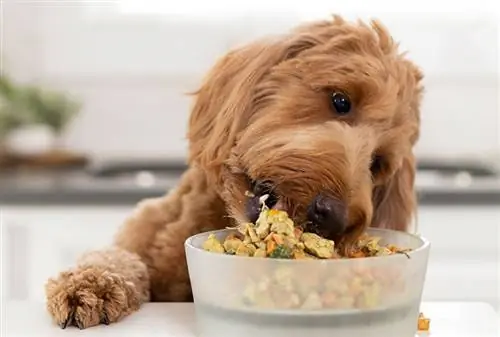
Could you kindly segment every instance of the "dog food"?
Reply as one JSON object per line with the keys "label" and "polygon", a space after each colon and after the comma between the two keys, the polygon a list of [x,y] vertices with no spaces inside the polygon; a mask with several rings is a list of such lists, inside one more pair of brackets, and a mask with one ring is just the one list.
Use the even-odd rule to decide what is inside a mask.
{"label": "dog food", "polygon": [[420,313],[418,321],[418,331],[421,332],[429,332],[430,330],[430,319],[425,317],[423,314],[424,313]]}
{"label": "dog food", "polygon": [[265,196],[261,198],[262,210],[255,224],[247,223],[237,228],[240,235],[230,235],[225,238],[224,242],[220,242],[212,233],[202,247],[207,251],[242,256],[265,257],[287,259],[327,259],[358,258],[398,254],[405,254],[409,251],[390,245],[379,245],[379,238],[363,235],[352,248],[347,251],[339,251],[332,240],[325,239],[314,233],[305,232],[291,220],[285,211],[270,209],[265,205]]}
{"label": "dog food", "polygon": [[[361,263],[340,265],[336,268],[325,268],[320,265],[314,265],[311,269],[289,268],[285,265],[281,268],[263,273],[255,272],[256,276],[246,282],[241,301],[245,306],[272,309],[367,309],[376,307],[384,298],[384,303],[390,302],[391,298],[397,299],[399,294],[405,291],[405,283],[400,271],[389,268],[381,270],[367,267]],[[379,238],[364,235],[347,251],[338,249],[333,241],[322,237],[314,233],[305,232],[291,220],[285,211],[270,209],[266,206],[265,197],[261,200],[262,210],[255,224],[249,223],[237,227],[237,234],[228,235],[221,243],[212,233],[204,243],[203,248],[208,251],[239,256],[297,260],[310,259],[316,260],[339,259],[353,259],[398,254],[407,254],[409,250],[402,249],[393,245],[381,245]],[[418,328],[426,328],[423,318],[418,321]],[[302,276],[307,272],[307,277]]]}

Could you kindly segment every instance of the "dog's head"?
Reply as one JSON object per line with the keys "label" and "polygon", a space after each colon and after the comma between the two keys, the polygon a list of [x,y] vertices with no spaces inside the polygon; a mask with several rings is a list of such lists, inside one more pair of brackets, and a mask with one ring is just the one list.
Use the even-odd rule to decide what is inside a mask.
{"label": "dog's head", "polygon": [[[274,40],[256,42],[229,53],[216,64],[197,93],[189,124],[190,163],[204,169],[226,203],[230,215],[238,222],[255,220],[259,210],[257,198],[263,194],[270,194],[267,205],[286,209],[298,223],[305,223],[330,238],[354,239],[370,225],[405,230],[411,219],[415,204],[413,188],[414,170],[413,146],[418,138],[422,73],[397,50],[397,45],[379,22],[351,24],[336,16],[332,21],[318,22],[301,27],[284,37]],[[254,192],[255,198],[248,198],[246,191]]]}

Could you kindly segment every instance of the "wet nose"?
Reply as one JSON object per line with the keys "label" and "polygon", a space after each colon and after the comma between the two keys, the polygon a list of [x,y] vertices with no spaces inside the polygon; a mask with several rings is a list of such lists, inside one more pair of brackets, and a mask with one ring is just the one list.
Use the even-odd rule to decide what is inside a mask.
{"label": "wet nose", "polygon": [[336,199],[322,195],[317,195],[308,208],[307,214],[308,220],[312,222],[315,228],[330,235],[337,235],[342,233],[346,229],[347,221],[347,211],[344,203]]}

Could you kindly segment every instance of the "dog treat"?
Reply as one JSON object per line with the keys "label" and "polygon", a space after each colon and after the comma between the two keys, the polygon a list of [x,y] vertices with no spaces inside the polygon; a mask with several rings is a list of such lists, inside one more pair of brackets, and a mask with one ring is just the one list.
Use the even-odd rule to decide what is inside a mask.
{"label": "dog treat", "polygon": [[[323,268],[319,265],[308,270],[284,265],[275,270],[268,270],[264,276],[257,271],[245,284],[243,295],[238,301],[248,307],[275,309],[302,309],[307,310],[330,309],[371,309],[382,303],[389,303],[393,299],[397,299],[406,288],[400,271],[388,268],[368,268],[361,263],[353,265],[341,265],[333,270]],[[266,258],[303,260],[308,259],[322,260],[333,259],[351,259],[399,254],[405,254],[409,251],[392,245],[381,245],[380,239],[364,234],[347,252],[336,247],[335,243],[314,233],[305,232],[291,220],[286,212],[266,207],[265,197],[261,199],[262,207],[261,213],[255,223],[247,223],[237,227],[237,234],[231,234],[220,242],[214,234],[210,234],[202,249],[213,252],[233,255]],[[421,316],[418,323],[419,330],[425,327],[426,320]]]}
{"label": "dog treat", "polygon": [[429,332],[430,330],[430,319],[425,317],[422,312],[421,314],[420,312],[418,321],[418,325],[417,327],[419,332]]}

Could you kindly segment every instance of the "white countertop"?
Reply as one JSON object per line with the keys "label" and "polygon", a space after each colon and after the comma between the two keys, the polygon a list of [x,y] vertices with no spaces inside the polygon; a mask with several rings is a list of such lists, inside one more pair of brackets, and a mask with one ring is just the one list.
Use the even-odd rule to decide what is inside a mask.
{"label": "white countertop", "polygon": [[[194,309],[192,304],[147,303],[141,310],[118,323],[107,326],[100,326],[81,331],[73,327],[62,330],[51,322],[43,303],[31,302],[3,302],[2,306],[1,337],[60,337],[83,336],[87,337],[102,336],[130,336],[195,337],[194,330]],[[485,303],[469,302],[434,302],[422,304],[422,310],[427,317],[431,318],[431,337],[498,337],[500,332],[499,316],[492,307]]]}

